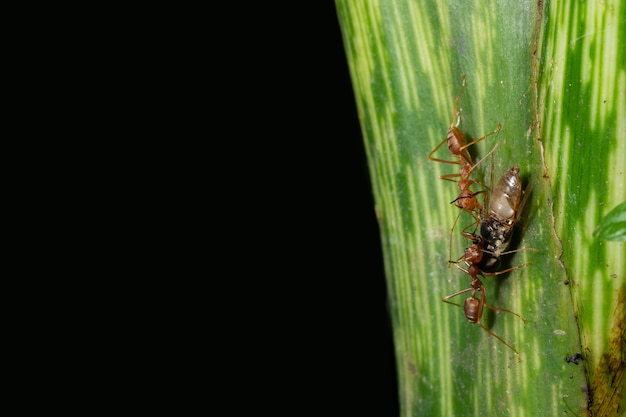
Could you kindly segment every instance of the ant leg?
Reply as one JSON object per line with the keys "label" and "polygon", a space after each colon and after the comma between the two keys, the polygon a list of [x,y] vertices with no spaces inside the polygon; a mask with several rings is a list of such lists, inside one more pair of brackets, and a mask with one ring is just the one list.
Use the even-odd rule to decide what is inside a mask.
{"label": "ant leg", "polygon": [[[517,356],[519,362],[521,362],[521,356],[517,350],[515,349],[500,337],[490,330],[485,327],[481,322],[480,324],[480,317],[477,322],[483,329],[502,343],[511,349]],[[524,321],[526,320],[515,313],[511,312],[511,311],[494,307],[488,305],[486,299],[486,292],[484,288],[485,287],[481,287],[481,303],[485,306],[492,309],[497,310],[509,312],[516,315]]]}
{"label": "ant leg", "polygon": [[523,247],[521,248],[520,248],[513,250],[500,253],[500,256],[509,254],[525,250],[528,250],[536,252],[540,252],[539,250],[534,248],[529,248]]}
{"label": "ant leg", "polygon": [[[463,133],[455,126],[451,125],[449,128],[445,139],[440,142],[428,156],[429,160],[437,162],[452,164],[463,165],[467,164],[471,166],[472,162],[469,152],[465,149],[466,139]],[[451,160],[446,160],[433,157],[433,155],[444,143],[447,143],[448,149],[453,157],[458,157],[459,161]]]}
{"label": "ant leg", "polygon": [[457,117],[457,127],[460,122],[460,115],[457,111],[458,106],[462,92],[466,85],[466,81],[465,74],[461,74],[462,82],[462,84],[456,97],[454,109],[452,119],[450,124],[454,126],[454,119],[456,115]]}
{"label": "ant leg", "polygon": [[485,276],[495,276],[503,274],[532,264],[532,262],[526,262],[526,263],[513,267],[500,271],[485,273],[482,274]]}
{"label": "ant leg", "polygon": [[459,161],[449,160],[445,160],[432,157],[432,156],[443,144],[447,142],[448,138],[448,136],[442,140],[428,155],[428,159],[432,161],[445,163],[461,165],[462,163]]}
{"label": "ant leg", "polygon": [[442,299],[443,302],[461,307],[461,305],[447,300],[454,297],[465,293],[470,291],[475,290],[471,287],[465,289],[452,294],[444,297]]}
{"label": "ant leg", "polygon": [[[452,243],[452,238],[454,229],[457,222],[460,217],[461,213],[461,211],[460,210],[454,222],[450,233],[449,246],[449,259],[451,259],[452,249],[451,247]],[[450,268],[450,263],[448,263],[448,268]],[[459,261],[458,259],[457,262]]]}
{"label": "ant leg", "polygon": [[[487,205],[487,194],[485,191],[483,198],[483,207],[486,207]],[[482,217],[482,213],[481,211],[481,215]]]}
{"label": "ant leg", "polygon": [[463,272],[471,276],[469,269],[466,269],[458,265],[464,258],[465,260],[465,255],[464,255],[455,261],[447,261],[450,263],[454,264],[455,266],[456,267]]}
{"label": "ant leg", "polygon": [[485,135],[484,136],[473,141],[468,143],[460,148],[463,150],[474,144],[487,138],[487,137],[497,133],[501,130],[501,123],[498,123],[498,124],[497,128],[493,131]]}
{"label": "ant leg", "polygon": [[482,323],[478,322],[481,328],[494,337],[509,348],[517,355],[518,363],[522,361],[519,352],[506,342],[500,337],[490,330],[485,327]]}
{"label": "ant leg", "polygon": [[493,310],[497,311],[501,311],[509,313],[514,315],[518,317],[525,323],[526,321],[526,319],[522,316],[514,312],[507,309],[501,308],[496,307],[485,304],[485,306]]}
{"label": "ant leg", "polygon": [[[506,269],[506,270],[494,272],[492,273],[483,273],[484,276],[494,276],[503,274],[520,268],[528,265],[532,264],[531,262],[527,262],[527,263]],[[488,308],[495,310],[507,312],[515,315],[521,319],[522,321],[526,322],[526,319],[520,315],[516,313],[506,309],[494,307],[489,305],[485,304]]]}
{"label": "ant leg", "polygon": [[[439,176],[440,179],[449,180],[449,181],[458,182],[452,178],[461,177],[462,177],[462,174],[460,173],[450,173],[452,174],[447,174]],[[453,161],[449,161],[447,162],[451,162]]]}
{"label": "ant leg", "polygon": [[[473,165],[467,173],[467,177],[468,175],[468,178],[472,171],[488,157],[498,148],[499,144],[500,143],[496,143],[492,149],[482,158],[475,164]],[[481,186],[490,191],[490,188],[488,187],[480,181],[478,180],[476,180],[472,181],[481,185]]]}
{"label": "ant leg", "polygon": [[[473,274],[468,269],[464,269],[458,266],[459,262],[466,261],[467,264],[480,262],[480,258],[482,257],[482,253],[485,252],[482,248],[478,249],[477,242],[472,238],[476,235],[465,232],[462,232],[463,236],[471,240],[474,244],[468,248],[465,248],[464,254],[460,258],[455,261],[448,261],[448,268],[450,268],[450,263],[455,264],[458,269],[464,272],[472,277],[481,272],[477,272]],[[449,258],[452,258],[452,237],[457,221],[461,215],[461,212],[459,212],[450,231],[450,241],[448,245],[450,249]],[[479,218],[474,217],[477,223]],[[473,225],[468,225],[463,230],[468,229],[466,228]]]}
{"label": "ant leg", "polygon": [[[480,225],[480,214],[475,216],[474,217],[475,221],[462,229],[462,233],[467,239],[468,235],[472,236],[475,235],[477,230]],[[474,229],[472,233],[467,232],[468,229],[474,225]],[[483,249],[483,251],[489,253],[489,252]],[[480,208],[479,213],[481,209],[482,211],[482,208]]]}

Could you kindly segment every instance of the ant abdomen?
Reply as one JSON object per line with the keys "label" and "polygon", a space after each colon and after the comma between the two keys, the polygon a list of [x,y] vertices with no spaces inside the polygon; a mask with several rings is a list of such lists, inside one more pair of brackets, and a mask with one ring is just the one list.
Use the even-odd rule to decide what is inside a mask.
{"label": "ant abdomen", "polygon": [[470,323],[475,324],[481,319],[483,306],[480,300],[474,297],[470,297],[465,300],[464,307],[464,312],[467,319]]}
{"label": "ant abdomen", "polygon": [[464,135],[457,126],[451,125],[448,131],[446,139],[448,148],[451,154],[458,156],[463,164],[472,165],[472,159],[467,148],[468,146]]}
{"label": "ant abdomen", "polygon": [[494,217],[501,222],[509,224],[514,223],[516,217],[522,194],[522,185],[519,176],[519,166],[514,166],[505,172],[496,185],[492,192],[489,204],[489,215]]}

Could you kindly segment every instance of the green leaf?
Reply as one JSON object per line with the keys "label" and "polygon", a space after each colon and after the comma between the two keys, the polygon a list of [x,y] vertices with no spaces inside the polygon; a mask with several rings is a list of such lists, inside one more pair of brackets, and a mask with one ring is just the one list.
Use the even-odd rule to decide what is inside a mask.
{"label": "green leaf", "polygon": [[[398,371],[402,416],[475,416],[601,415],[626,409],[623,386],[626,328],[625,251],[622,243],[607,245],[591,236],[604,207],[614,207],[626,194],[626,52],[626,14],[619,0],[599,2],[531,2],[527,1],[439,2],[424,0],[336,0],[370,169],[384,255]],[[459,166],[430,161],[427,156],[444,138],[454,116],[454,104],[463,73],[468,83],[460,98],[460,128],[469,139],[477,139],[502,124],[500,132],[468,148],[476,161],[488,154],[497,143],[498,147],[471,175],[490,186],[510,167],[518,164],[525,189],[532,189],[510,249],[533,248],[539,251],[522,250],[504,257],[506,267],[533,263],[503,275],[484,278],[488,304],[524,315],[526,323],[503,311],[486,311],[481,323],[521,353],[521,364],[513,351],[479,327],[468,322],[460,308],[441,302],[443,297],[469,287],[470,276],[447,264],[451,257],[456,260],[470,243],[458,233],[473,220],[463,212],[453,235],[449,234],[459,210],[449,203],[459,195],[457,185],[438,176],[458,172]],[[580,365],[564,360],[579,351],[583,359]],[[440,159],[452,159],[444,146],[436,152]],[[464,295],[449,300],[463,302]]]}
{"label": "green leaf", "polygon": [[538,105],[541,125],[541,136],[545,151],[546,173],[551,179],[556,231],[562,247],[561,259],[572,282],[572,298],[579,327],[592,415],[616,415],[626,409],[624,382],[626,350],[626,254],[623,243],[609,243],[593,238],[592,232],[601,219],[603,207],[613,207],[622,202],[626,193],[626,51],[626,12],[623,2],[613,0],[605,2],[550,2],[547,9],[548,23],[545,27],[540,66]]}
{"label": "green leaf", "polygon": [[593,236],[600,239],[610,241],[619,241],[623,242],[626,241],[626,202],[619,205],[609,212],[601,221],[598,227],[594,231]]}

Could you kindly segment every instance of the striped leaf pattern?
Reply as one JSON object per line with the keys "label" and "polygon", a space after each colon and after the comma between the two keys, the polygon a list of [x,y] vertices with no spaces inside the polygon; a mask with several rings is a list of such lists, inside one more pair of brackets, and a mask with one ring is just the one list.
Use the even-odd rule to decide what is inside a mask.
{"label": "striped leaf pattern", "polygon": [[[589,3],[536,3],[525,1],[442,2],[430,0],[336,0],[370,169],[380,227],[393,323],[402,416],[490,416],[589,415],[589,389],[596,393],[591,408],[595,415],[610,415],[624,409],[623,392],[615,389],[624,366],[624,243],[595,240],[592,234],[602,216],[625,199],[626,112],[625,11],[619,0]],[[475,161],[489,154],[471,175],[492,187],[497,178],[510,167],[518,164],[523,184],[530,194],[510,249],[534,247],[504,256],[504,268],[533,262],[527,266],[496,277],[484,277],[488,304],[520,313],[527,323],[506,312],[486,310],[481,322],[519,351],[523,362],[518,362],[515,353],[465,317],[461,308],[441,302],[443,297],[469,287],[470,277],[447,262],[459,258],[470,243],[458,233],[473,220],[463,212],[453,234],[449,233],[460,210],[449,203],[459,195],[457,185],[438,176],[458,172],[460,166],[429,161],[428,154],[443,140],[454,116],[454,102],[464,73],[468,83],[460,99],[460,128],[470,140],[478,138],[502,125],[502,130],[469,148]],[[436,154],[440,159],[452,159],[444,145]],[[451,300],[462,304],[469,292]]]}
{"label": "striped leaf pattern", "polygon": [[572,283],[572,290],[585,358],[584,363],[593,396],[591,414],[611,416],[626,413],[626,405],[624,393],[626,357],[626,249],[623,242],[606,241],[592,235],[604,216],[626,200],[626,5],[619,1],[602,2],[550,2],[548,14],[556,20],[547,27],[545,47],[542,57],[539,109],[543,123],[541,131],[554,199],[555,225],[562,249],[562,259]]}

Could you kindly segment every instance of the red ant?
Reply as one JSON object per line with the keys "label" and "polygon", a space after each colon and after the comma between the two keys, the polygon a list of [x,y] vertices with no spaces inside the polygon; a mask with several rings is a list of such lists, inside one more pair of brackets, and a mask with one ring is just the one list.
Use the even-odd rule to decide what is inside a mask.
{"label": "red ant", "polygon": [[[493,332],[485,327],[480,321],[482,317],[483,309],[485,307],[498,311],[508,312],[518,317],[525,323],[526,319],[520,315],[509,310],[488,305],[486,299],[486,291],[482,282],[477,276],[495,276],[503,274],[530,264],[531,263],[527,263],[501,271],[486,273],[482,271],[479,265],[483,258],[483,254],[488,252],[483,248],[484,244],[483,238],[471,233],[463,233],[463,235],[473,241],[473,244],[465,250],[465,254],[456,261],[448,261],[454,264],[460,270],[471,276],[472,279],[470,287],[442,298],[443,302],[459,306],[461,305],[448,301],[449,299],[467,292],[472,291],[471,295],[465,301],[463,307],[465,315],[470,323],[477,324],[487,332],[509,348],[514,351],[518,358],[518,362],[521,362],[521,357],[518,351]],[[462,260],[468,265],[467,269],[458,265]],[[477,291],[481,291],[480,299],[475,297]],[[511,252],[504,252],[499,255],[510,253]]]}
{"label": "red ant", "polygon": [[[501,127],[500,122],[494,131],[487,134],[482,137],[468,143],[464,135],[457,126],[460,122],[460,111],[457,111],[461,95],[466,83],[465,75],[462,74],[462,85],[456,97],[451,123],[446,138],[439,143],[428,155],[429,160],[449,164],[461,165],[460,173],[447,174],[439,177],[448,180],[460,177],[458,181],[458,185],[460,192],[457,198],[451,202],[465,212],[469,213],[474,218],[475,222],[467,227],[474,225],[478,227],[483,209],[483,207],[478,201],[476,197],[479,193],[484,193],[490,189],[478,180],[471,180],[470,176],[473,170],[497,148],[497,144],[488,154],[474,165],[471,155],[469,154],[468,147],[478,142],[483,140],[487,137],[500,131]],[[446,160],[433,157],[433,154],[442,146],[445,141],[452,156],[456,156],[459,160]],[[450,240],[450,252],[452,245],[452,234],[461,213],[459,212],[455,220],[451,229]],[[484,190],[474,192],[470,190],[471,185],[475,183],[481,185]],[[485,204],[486,194],[483,200],[483,205]],[[456,115],[457,123],[453,123]]]}
{"label": "red ant", "polygon": [[[483,183],[477,180],[469,180],[470,174],[483,159],[474,165],[470,154],[467,148],[491,135],[499,132],[501,128],[500,122],[496,129],[482,137],[468,143],[464,135],[457,126],[460,124],[460,111],[457,110],[461,94],[466,84],[465,74],[462,74],[462,85],[456,97],[452,119],[446,137],[432,150],[428,156],[429,160],[437,162],[460,165],[462,166],[460,173],[448,174],[439,177],[447,180],[459,177],[458,185],[460,192],[459,196],[451,202],[463,210],[471,214],[474,218],[478,220],[477,211],[481,211],[482,207],[475,197],[483,191],[475,193],[470,190],[470,186],[475,183],[481,185],[483,188],[488,189]],[[459,160],[446,160],[433,157],[433,154],[446,142],[451,155],[457,157]],[[456,115],[457,123],[453,123]],[[495,150],[495,146],[494,148],[485,157]]]}

